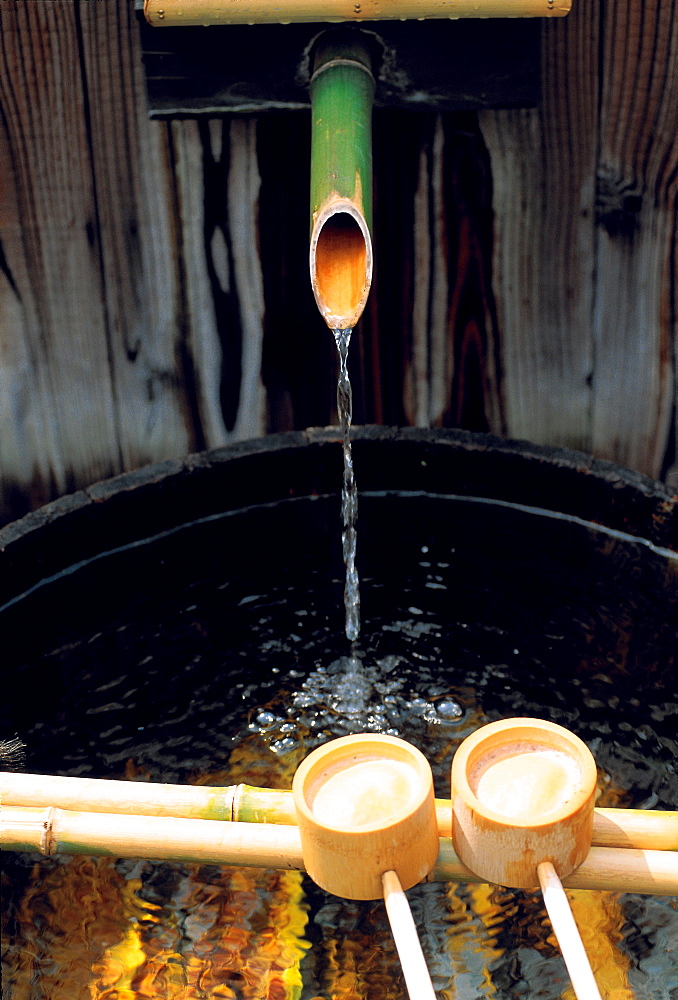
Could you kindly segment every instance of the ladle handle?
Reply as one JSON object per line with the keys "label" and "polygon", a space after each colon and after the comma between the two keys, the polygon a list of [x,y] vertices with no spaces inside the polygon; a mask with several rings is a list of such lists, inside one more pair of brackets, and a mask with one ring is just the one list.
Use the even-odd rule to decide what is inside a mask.
{"label": "ladle handle", "polygon": [[564,889],[554,866],[549,862],[541,862],[536,869],[547,912],[551,922],[576,995],[579,1000],[602,1000],[585,950]]}
{"label": "ladle handle", "polygon": [[412,1000],[436,1000],[435,994],[407,898],[395,871],[386,871],[382,877],[382,882],[385,905],[409,995]]}

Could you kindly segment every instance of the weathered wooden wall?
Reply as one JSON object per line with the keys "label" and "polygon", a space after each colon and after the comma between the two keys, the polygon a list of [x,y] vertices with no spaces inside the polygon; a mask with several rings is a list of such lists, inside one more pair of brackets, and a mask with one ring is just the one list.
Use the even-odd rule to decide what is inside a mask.
{"label": "weathered wooden wall", "polygon": [[[137,31],[131,4],[117,0],[4,1],[0,6],[1,181],[0,209],[0,519],[7,520],[64,492],[124,469],[270,431],[329,423],[333,418],[335,345],[316,314],[307,279],[308,122],[304,112],[216,120],[151,122],[146,117]],[[537,110],[431,115],[381,112],[375,116],[376,273],[372,299],[351,348],[356,421],[459,426],[579,448],[678,484],[676,448],[676,317],[678,313],[678,3],[674,0],[574,0],[572,15],[543,26],[543,101]]]}

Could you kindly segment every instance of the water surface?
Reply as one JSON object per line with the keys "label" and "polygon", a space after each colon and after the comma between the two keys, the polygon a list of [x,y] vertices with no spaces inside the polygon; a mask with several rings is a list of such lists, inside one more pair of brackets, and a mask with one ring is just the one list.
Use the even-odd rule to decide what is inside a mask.
{"label": "water surface", "polygon": [[[667,556],[590,525],[498,505],[402,495],[361,497],[362,627],[358,643],[349,643],[341,630],[342,556],[321,541],[336,532],[336,497],[297,501],[276,549],[281,526],[267,527],[271,509],[194,526],[145,546],[95,562],[25,598],[27,621],[58,603],[60,634],[40,652],[13,655],[1,719],[27,742],[27,770],[144,780],[289,786],[296,766],[309,750],[332,737],[364,731],[399,735],[417,745],[432,763],[437,795],[448,796],[451,758],[462,739],[486,722],[515,715],[535,715],[565,725],[588,743],[599,765],[600,805],[678,808],[675,602],[664,584],[675,571]],[[15,855],[4,857],[4,991],[11,1000],[113,1000],[221,997],[347,1000],[404,1000],[406,993],[382,904],[337,900],[297,873],[91,858],[70,859]],[[436,989],[445,1000],[573,997],[539,894],[493,887],[429,884],[408,892]],[[678,992],[678,908],[675,899],[579,891],[568,893],[604,996],[619,1000],[674,1000]],[[244,556],[271,543],[267,580]],[[128,589],[125,595],[106,588],[123,558]],[[87,602],[91,593],[106,594],[105,607]],[[383,543],[397,537],[398,552]]]}

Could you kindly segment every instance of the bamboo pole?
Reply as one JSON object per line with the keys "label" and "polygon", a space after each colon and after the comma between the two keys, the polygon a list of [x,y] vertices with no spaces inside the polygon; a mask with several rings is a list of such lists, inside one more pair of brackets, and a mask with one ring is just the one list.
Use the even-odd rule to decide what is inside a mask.
{"label": "bamboo pole", "polygon": [[[197,786],[69,777],[9,772],[0,772],[0,801],[3,805],[44,807],[53,806],[65,809],[103,813],[120,813],[289,825],[297,825],[292,791],[264,788],[243,784],[224,786]],[[678,851],[678,811],[596,808],[594,812],[593,845],[601,847]],[[449,836],[451,829],[451,800],[436,799],[436,813],[440,837]]]}
{"label": "bamboo pole", "polygon": [[250,23],[273,23],[402,19],[504,17],[556,17],[566,15],[571,8],[571,0],[389,0],[388,4],[380,0],[361,0],[360,4],[351,0],[287,0],[282,4],[276,0],[145,0],[144,11],[146,19],[152,26],[177,26]]}
{"label": "bamboo pole", "polygon": [[570,977],[577,1000],[601,1000],[600,993],[566,895],[559,877],[553,865],[549,862],[542,862],[536,867],[545,905]]}
{"label": "bamboo pole", "polygon": [[[592,845],[603,847],[678,851],[678,811],[660,810],[642,810],[615,808],[594,808]],[[447,836],[451,828],[451,800],[436,799],[436,809],[440,836]]]}
{"label": "bamboo pole", "polygon": [[678,851],[678,811],[644,810],[614,808],[594,809],[593,844],[600,846]]}
{"label": "bamboo pole", "polygon": [[102,855],[115,857],[303,870],[303,862],[298,828],[290,826],[242,823],[225,823],[220,821],[136,815],[104,814],[56,809],[27,809],[3,806],[0,818],[0,846],[3,850],[38,851],[45,855]]}
{"label": "bamboo pole", "polygon": [[[243,786],[198,786],[103,779],[96,779],[11,772],[0,772],[0,802],[4,805],[18,805],[38,807],[52,806],[70,810],[100,813],[120,813],[231,821],[234,817],[235,803]],[[271,789],[271,809],[274,810],[275,790]],[[257,803],[262,803],[262,796],[256,796]]]}
{"label": "bamboo pole", "polygon": [[409,995],[412,1000],[436,1000],[435,994],[408,901],[395,871],[386,871],[382,877],[383,895],[388,918]]}
{"label": "bamboo pole", "polygon": [[[678,856],[675,852],[667,851],[594,847],[590,849],[588,856],[576,871],[562,880],[564,888],[581,889],[594,889],[618,892],[635,892],[656,895],[675,895],[678,891]],[[470,873],[455,853],[451,838],[441,838],[437,863],[427,881],[482,882],[483,880]]]}
{"label": "bamboo pole", "polygon": [[[258,824],[151,816],[98,814],[50,808],[3,806],[0,816],[0,849],[15,851],[36,851],[46,855],[65,854],[82,854],[175,861],[304,870],[299,829],[293,825]],[[678,854],[671,851],[645,850],[593,847],[583,864],[562,882],[565,887],[663,895],[678,895]],[[460,862],[449,838],[440,838],[440,850],[434,868],[424,881],[483,882]]]}
{"label": "bamboo pole", "polygon": [[312,111],[311,176],[311,231],[309,261],[311,284],[319,311],[331,330],[353,329],[365,307],[372,280],[372,243],[370,234],[372,210],[372,155],[371,120],[374,86],[369,49],[356,32],[329,32],[321,37],[316,50],[310,88]]}

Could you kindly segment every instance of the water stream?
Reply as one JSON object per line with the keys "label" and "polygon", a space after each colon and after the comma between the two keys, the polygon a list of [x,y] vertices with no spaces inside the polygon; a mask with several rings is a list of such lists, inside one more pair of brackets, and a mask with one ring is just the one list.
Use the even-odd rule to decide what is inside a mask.
{"label": "water stream", "polygon": [[360,631],[360,604],[359,579],[355,563],[356,555],[356,526],[358,504],[357,491],[353,465],[350,432],[352,417],[352,393],[347,364],[348,352],[352,329],[333,330],[339,354],[340,366],[337,387],[337,408],[342,432],[344,469],[343,473],[341,517],[342,521],[342,544],[345,569],[345,584],[344,595],[346,636],[351,643],[358,638]]}

